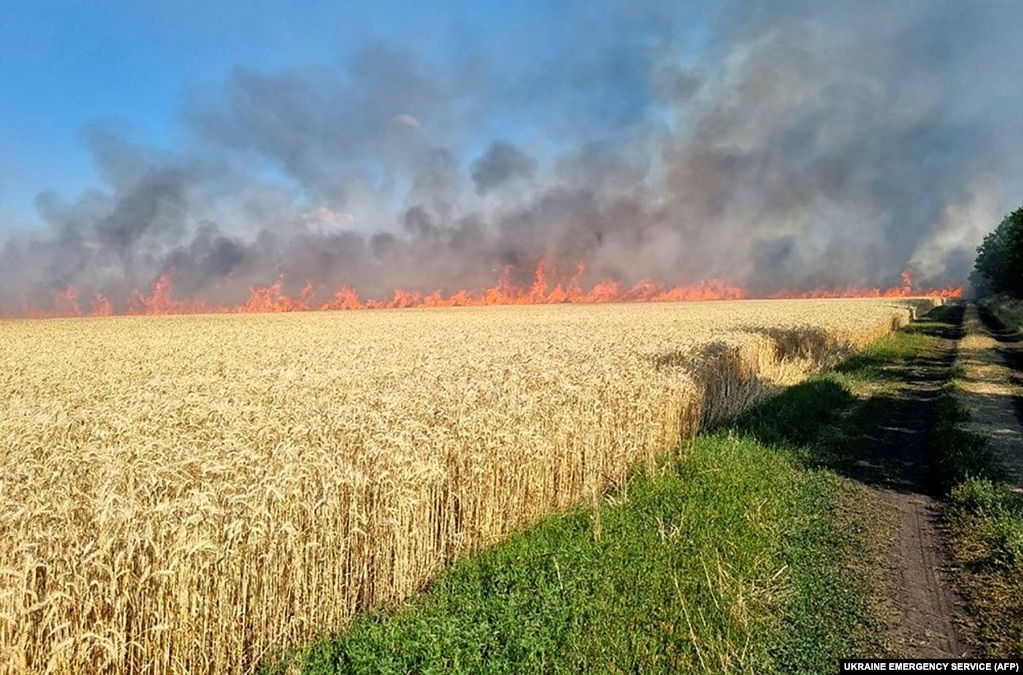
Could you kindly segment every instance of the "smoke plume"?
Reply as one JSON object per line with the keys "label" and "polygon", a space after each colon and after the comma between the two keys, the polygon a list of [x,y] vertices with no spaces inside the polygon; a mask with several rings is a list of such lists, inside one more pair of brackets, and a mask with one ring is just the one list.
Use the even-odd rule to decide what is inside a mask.
{"label": "smoke plume", "polygon": [[571,275],[584,262],[587,278],[679,284],[720,277],[756,293],[829,287],[897,285],[905,268],[921,286],[963,283],[980,239],[1023,195],[1022,4],[1016,1],[905,0],[901,2],[738,1],[677,9],[678,2],[564,4],[557,40],[523,46],[528,36],[510,31],[508,40],[462,56],[455,67],[434,62],[401,45],[369,45],[351,60],[265,73],[238,65],[217,88],[183,101],[181,147],[153,148],[108,125],[85,133],[103,184],[74,198],[43,191],[35,202],[43,227],[0,241],[0,309],[27,301],[47,307],[54,293],[74,286],[82,298],[102,294],[121,311],[133,289],[148,288],[158,276],[172,272],[175,293],[214,302],[238,302],[251,287],[282,279],[287,289],[354,287],[366,297],[385,297],[396,287],[445,292],[489,286],[504,268],[526,284],[538,262]]}

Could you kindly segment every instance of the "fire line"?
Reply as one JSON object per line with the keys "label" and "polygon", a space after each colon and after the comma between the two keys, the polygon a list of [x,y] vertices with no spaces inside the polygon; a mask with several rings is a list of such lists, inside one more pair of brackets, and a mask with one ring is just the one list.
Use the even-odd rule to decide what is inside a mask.
{"label": "fire line", "polygon": [[669,286],[646,279],[628,287],[613,279],[601,281],[585,290],[581,283],[586,268],[581,262],[571,278],[553,281],[551,271],[541,262],[535,270],[533,283],[526,287],[511,282],[512,268],[507,266],[495,286],[473,291],[461,290],[445,295],[439,289],[429,293],[398,288],[386,299],[363,298],[354,287],[344,286],[325,292],[307,281],[298,294],[289,296],[282,291],[283,275],[270,285],[250,287],[248,300],[236,305],[208,304],[200,298],[182,299],[174,297],[172,290],[173,271],[158,276],[148,296],[136,289],[129,296],[124,310],[117,312],[108,297],[96,295],[86,308],[80,303],[78,289],[73,284],[53,294],[52,308],[39,308],[24,298],[19,308],[0,307],[0,318],[42,318],[125,315],[162,315],[216,313],[258,313],[434,307],[462,307],[498,305],[586,304],[625,302],[665,302],[756,299],[870,298],[896,298],[916,296],[957,298],[962,296],[962,286],[920,290],[914,287],[909,271],[902,272],[902,285],[888,288],[847,286],[841,288],[795,289],[758,294],[717,278],[679,286]]}

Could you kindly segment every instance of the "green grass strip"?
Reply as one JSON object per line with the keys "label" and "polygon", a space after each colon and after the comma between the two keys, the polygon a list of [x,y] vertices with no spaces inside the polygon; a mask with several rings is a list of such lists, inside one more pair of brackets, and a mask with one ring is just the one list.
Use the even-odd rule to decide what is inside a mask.
{"label": "green grass strip", "polygon": [[1023,329],[1023,299],[1014,298],[1004,295],[999,295],[986,298],[979,303],[983,307],[994,314],[1003,325],[1004,327],[1018,331]]}
{"label": "green grass strip", "polygon": [[267,672],[341,673],[694,672],[831,672],[841,656],[871,656],[881,650],[867,604],[865,582],[849,568],[860,553],[860,524],[837,515],[835,504],[852,489],[836,470],[863,450],[865,423],[884,402],[881,396],[862,402],[852,392],[867,385],[880,393],[894,386],[885,364],[911,358],[936,339],[931,333],[942,326],[940,317],[889,337],[835,371],[789,389],[749,413],[731,427],[697,436],[678,457],[667,457],[629,481],[627,493],[606,496],[597,508],[583,507],[550,518],[490,550],[465,558],[437,576],[422,595],[400,608],[378,608],[359,616],[349,632],[286,655]]}
{"label": "green grass strip", "polygon": [[950,390],[938,400],[939,414],[934,436],[934,447],[944,483],[948,491],[944,513],[949,532],[950,545],[956,569],[956,584],[968,601],[983,652],[989,657],[1020,658],[1023,654],[1023,498],[1012,491],[1006,482],[1004,470],[987,445],[985,439],[963,429],[970,417]]}
{"label": "green grass strip", "polygon": [[[833,665],[829,655],[841,649],[850,619],[854,621],[861,607],[840,569],[840,548],[833,547],[835,536],[830,495],[836,486],[826,475],[800,470],[791,459],[754,440],[721,432],[700,438],[681,461],[665,461],[653,475],[638,476],[630,486],[627,501],[603,503],[599,511],[584,509],[549,519],[493,549],[468,558],[437,577],[423,597],[398,611],[375,611],[359,618],[350,632],[337,642],[323,641],[301,656],[304,673],[362,672],[679,672],[709,670],[723,672],[791,672],[792,666]],[[804,635],[793,641],[785,622],[797,622]]]}

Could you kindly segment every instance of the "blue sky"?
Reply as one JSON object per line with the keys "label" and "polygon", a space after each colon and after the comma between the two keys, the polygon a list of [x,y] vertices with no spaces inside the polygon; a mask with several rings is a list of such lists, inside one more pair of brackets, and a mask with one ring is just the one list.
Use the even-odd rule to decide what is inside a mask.
{"label": "blue sky", "polygon": [[[33,201],[38,192],[49,189],[70,198],[99,182],[82,131],[94,123],[116,123],[133,139],[160,147],[173,147],[182,131],[181,110],[193,92],[217,87],[236,65],[267,74],[310,65],[343,63],[367,44],[398,45],[444,66],[457,67],[468,52],[503,49],[528,63],[550,58],[567,36],[550,4],[538,1],[465,3],[448,0],[404,0],[381,3],[346,3],[323,0],[222,2],[187,0],[36,0],[26,3],[5,3],[0,11],[0,219],[26,225],[35,220]],[[554,45],[552,54],[545,54],[543,44]]]}

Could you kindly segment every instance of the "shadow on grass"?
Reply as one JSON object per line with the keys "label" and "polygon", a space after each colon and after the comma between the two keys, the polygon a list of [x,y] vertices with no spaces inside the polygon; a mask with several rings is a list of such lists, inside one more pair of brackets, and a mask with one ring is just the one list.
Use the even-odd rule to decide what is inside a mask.
{"label": "shadow on grass", "polygon": [[[820,376],[781,393],[733,423],[697,436],[682,456],[665,456],[652,471],[636,473],[626,493],[546,519],[492,549],[465,558],[437,576],[419,599],[402,607],[378,607],[359,615],[348,634],[330,637],[267,666],[271,673],[398,672],[825,672],[839,655],[877,651],[864,627],[865,615],[857,579],[849,574],[844,561],[853,540],[835,521],[834,478],[828,471],[801,471],[824,466],[851,473],[874,442],[875,422],[903,403],[887,390],[864,401],[853,390],[875,370],[912,383],[915,374],[869,365]],[[885,340],[883,348],[911,362],[915,351],[904,344],[923,337],[906,331]],[[940,313],[914,325],[913,330],[941,333],[955,329],[955,315]],[[790,352],[817,347],[811,343],[784,343]],[[674,367],[674,354],[655,361],[659,368]]]}
{"label": "shadow on grass", "polygon": [[963,335],[962,321],[965,310],[965,306],[961,304],[948,304],[936,308],[917,321],[906,327],[905,331],[911,334],[916,333],[944,339],[960,339]]}
{"label": "shadow on grass", "polygon": [[[924,317],[913,322],[899,333],[900,339],[890,339],[879,344],[864,353],[852,357],[835,367],[835,372],[888,382],[907,382],[907,373],[900,365],[919,351],[928,338],[958,340],[963,336],[962,319],[964,308],[960,305],[946,305],[934,309]],[[916,357],[920,365],[939,365],[927,363],[926,357]]]}
{"label": "shadow on grass", "polygon": [[[978,304],[978,313],[983,324],[999,344],[999,351],[1006,363],[1012,370],[1016,381],[1023,382],[1023,333],[1005,325],[991,309],[983,304]],[[1023,396],[1013,396],[1013,402],[1017,417],[1023,422]]]}
{"label": "shadow on grass", "polygon": [[[956,339],[962,335],[962,305],[940,306],[902,331],[837,366],[835,370],[788,389],[739,418],[732,428],[765,444],[781,447],[805,468],[824,467],[868,485],[921,494],[936,494],[943,483],[931,469],[932,461],[928,456],[929,430],[933,425],[936,400],[948,376],[952,352],[933,352],[927,348],[937,339]],[[853,389],[877,391],[865,399],[857,397]]]}
{"label": "shadow on grass", "polygon": [[1016,330],[1004,324],[998,317],[989,307],[983,304],[978,304],[977,309],[982,322],[995,339],[1000,343],[1005,344],[1014,344],[1023,342],[1023,334]]}

